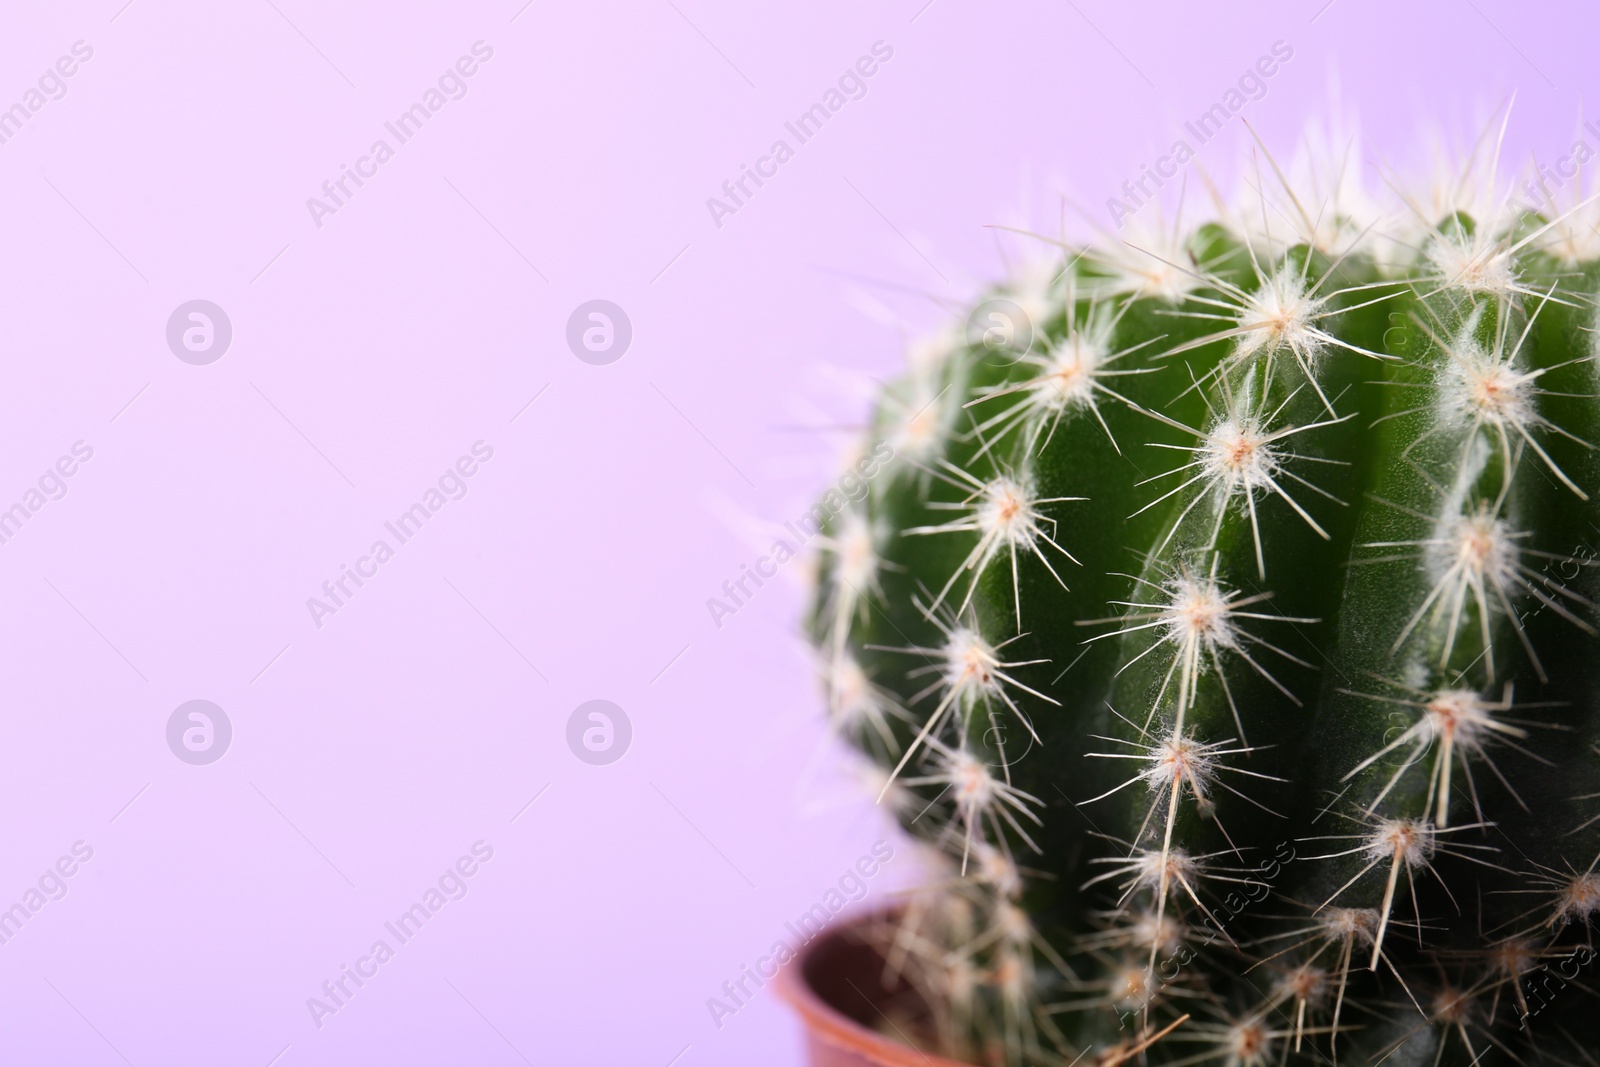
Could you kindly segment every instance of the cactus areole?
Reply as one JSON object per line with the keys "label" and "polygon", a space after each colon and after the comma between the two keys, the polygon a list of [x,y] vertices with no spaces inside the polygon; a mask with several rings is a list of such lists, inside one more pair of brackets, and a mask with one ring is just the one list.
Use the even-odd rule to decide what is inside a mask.
{"label": "cactus areole", "polygon": [[887,963],[921,988],[933,1010],[919,1043],[976,1064],[1600,1064],[1600,972],[1592,952],[1600,910],[1600,341],[1600,212],[1586,199],[1532,210],[1462,182],[1371,223],[1332,192],[1300,185],[1261,162],[1247,208],[1192,229],[1166,226],[1104,247],[1053,244],[1046,267],[982,296],[1028,317],[1027,330],[961,330],[919,348],[907,372],[883,391],[865,447],[888,441],[895,457],[860,502],[833,516],[810,621],[832,722],[868,759],[878,797],[934,858],[934,876],[898,911]]}

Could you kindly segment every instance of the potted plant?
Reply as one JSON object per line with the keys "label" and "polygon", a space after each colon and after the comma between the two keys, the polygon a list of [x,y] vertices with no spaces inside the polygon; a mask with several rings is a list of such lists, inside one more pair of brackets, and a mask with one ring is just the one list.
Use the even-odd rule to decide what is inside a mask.
{"label": "potted plant", "polygon": [[878,797],[937,859],[937,874],[896,909],[813,946],[787,980],[820,1064],[1434,1064],[1595,1063],[1600,1040],[1593,941],[1600,896],[1600,617],[1594,560],[1600,532],[1600,369],[1596,369],[1600,215],[1593,200],[1525,203],[1494,188],[1493,138],[1431,197],[1405,196],[1393,215],[1375,212],[1343,166],[1291,178],[1269,160],[1254,167],[1245,204],[1194,228],[1138,219],[1115,240],[1052,244],[1050,264],[997,287],[882,392],[864,450],[888,458],[857,500],[826,501],[828,539],[811,621],[831,719],[880,772]]}

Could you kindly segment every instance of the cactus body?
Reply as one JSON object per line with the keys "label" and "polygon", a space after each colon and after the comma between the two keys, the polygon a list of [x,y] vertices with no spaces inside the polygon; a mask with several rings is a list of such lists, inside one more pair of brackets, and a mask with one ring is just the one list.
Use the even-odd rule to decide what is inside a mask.
{"label": "cactus body", "polygon": [[1573,233],[1589,206],[1531,214],[1458,201],[1409,211],[1399,239],[1283,186],[1251,207],[1264,223],[1212,222],[1155,250],[1064,248],[1043,281],[986,294],[1031,309],[1028,351],[953,336],[886,390],[872,430],[897,456],[859,506],[835,518],[812,622],[833,717],[876,766],[880,796],[947,869],[902,909],[888,961],[923,986],[936,1011],[925,1038],[975,1062],[1307,1064],[1597,1063],[1600,1035],[1592,945],[1600,898],[1600,622],[1593,545],[1600,543],[1600,384],[1595,328],[1600,262]]}

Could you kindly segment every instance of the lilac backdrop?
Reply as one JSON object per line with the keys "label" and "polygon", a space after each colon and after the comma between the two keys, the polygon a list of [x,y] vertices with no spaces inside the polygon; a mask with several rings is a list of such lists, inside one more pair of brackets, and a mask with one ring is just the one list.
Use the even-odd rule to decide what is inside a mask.
{"label": "lilac backdrop", "polygon": [[[93,54],[0,147],[5,253],[1,258],[0,509],[20,501],[77,441],[94,453],[0,548],[5,725],[0,756],[0,908],[19,902],[78,841],[94,853],[0,948],[0,1061],[41,1064],[640,1064],[798,1063],[799,1029],[768,989],[718,1029],[705,1004],[888,829],[866,801],[816,766],[819,706],[797,629],[805,569],[796,562],[718,630],[704,605],[824,483],[864,405],[860,382],[895,370],[906,333],[938,324],[937,296],[961,296],[1023,247],[987,224],[1054,221],[1062,189],[1103,220],[1103,202],[1278,39],[1296,51],[1248,113],[1267,140],[1287,144],[1339,81],[1383,159],[1405,160],[1425,115],[1460,135],[1515,89],[1508,156],[1563,152],[1593,73],[1600,18],[1578,4],[1324,2],[1066,3],[479,0],[319,3],[308,0],[71,0],[6,7],[0,42],[0,108],[19,102],[77,41]],[[718,228],[705,203],[880,40],[894,53],[828,125]],[[494,457],[319,628],[306,603],[366,549],[479,440]],[[617,702],[633,722],[632,750],[609,767],[580,763],[564,740],[572,709],[595,697]],[[225,309],[234,337],[222,359],[200,367],[176,359],[163,332],[174,308],[199,297]],[[194,698],[219,704],[234,727],[227,754],[205,767],[176,759],[164,732],[175,707]],[[563,339],[570,312],[597,297],[626,309],[634,339],[620,362],[591,366]],[[383,929],[481,839],[494,853],[408,944]],[[384,130],[480,40],[493,54],[404,146]],[[382,937],[397,951],[319,1028],[306,1002]],[[383,137],[396,152],[334,212],[315,220],[306,203]],[[870,905],[916,873],[904,851],[871,883]],[[1237,129],[1202,154],[1206,167],[1226,174]]]}

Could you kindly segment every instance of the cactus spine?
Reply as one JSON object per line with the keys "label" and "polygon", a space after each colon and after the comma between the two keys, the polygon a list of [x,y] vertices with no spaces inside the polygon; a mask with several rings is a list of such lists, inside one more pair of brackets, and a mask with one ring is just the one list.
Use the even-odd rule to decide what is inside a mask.
{"label": "cactus spine", "polygon": [[1239,215],[1115,248],[1057,246],[1051,271],[986,295],[1029,309],[1033,338],[1027,352],[948,334],[884,392],[871,432],[897,455],[861,504],[834,519],[812,620],[832,716],[877,768],[879,793],[945,871],[901,908],[887,957],[934,1005],[922,1036],[948,1054],[983,1063],[1459,1064],[1600,1062],[1592,941],[1600,899],[1600,653],[1594,548],[1600,536],[1600,369],[1595,362],[1600,250],[1592,201],[1524,212],[1491,197],[1481,158],[1442,196],[1371,224],[1341,195],[1318,194],[1271,167]]}

